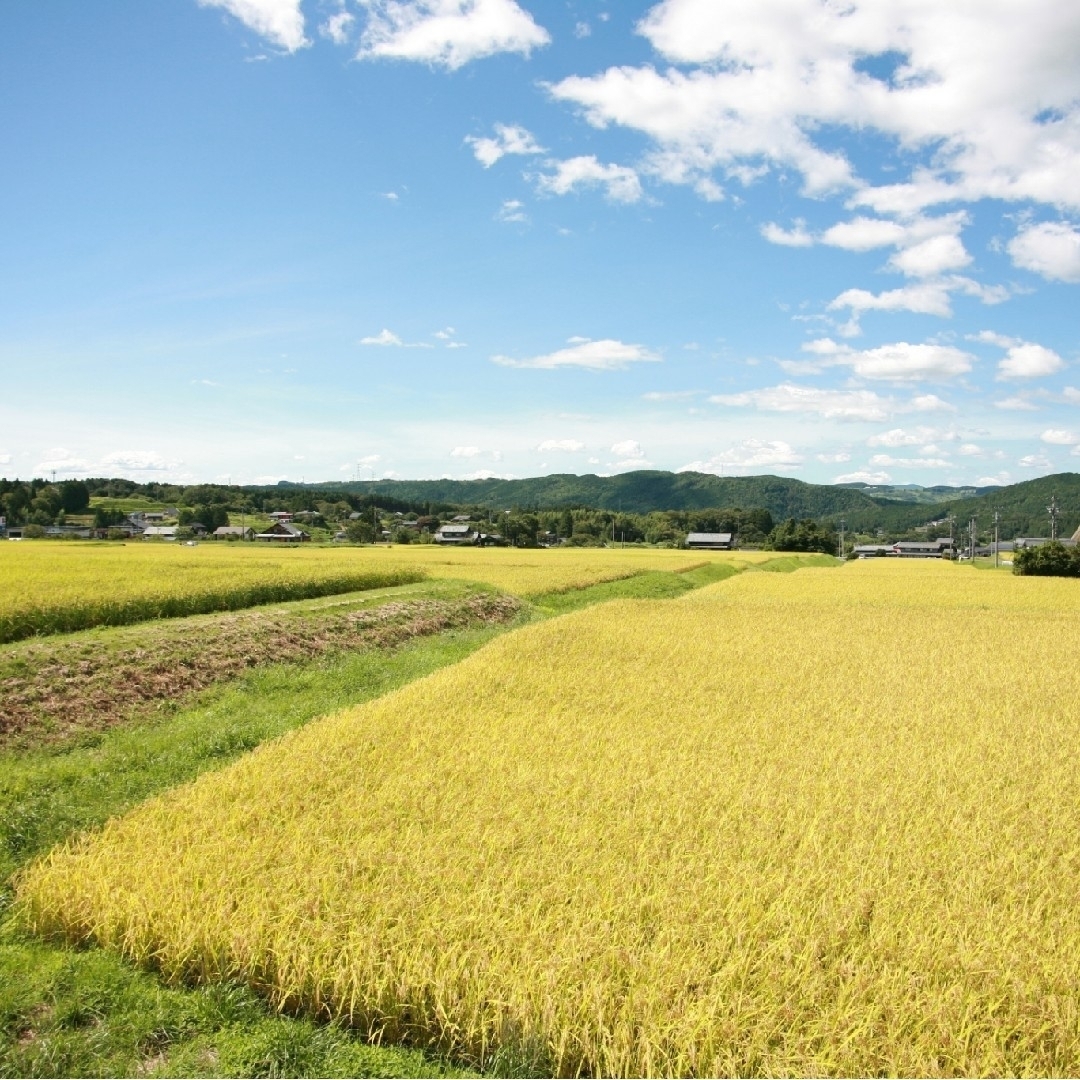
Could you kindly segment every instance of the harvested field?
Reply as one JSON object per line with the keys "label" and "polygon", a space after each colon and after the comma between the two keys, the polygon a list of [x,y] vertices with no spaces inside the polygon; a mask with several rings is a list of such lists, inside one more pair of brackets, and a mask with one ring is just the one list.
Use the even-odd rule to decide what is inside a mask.
{"label": "harvested field", "polygon": [[60,742],[90,731],[100,730],[177,704],[192,693],[258,665],[311,660],[336,651],[391,647],[409,639],[457,628],[503,623],[515,617],[522,606],[515,598],[484,593],[455,599],[408,599],[385,602],[366,610],[339,612],[332,607],[313,611],[266,609],[195,620],[169,621],[141,634],[143,642],[118,646],[102,636],[86,640],[48,639],[17,646],[0,655],[0,747],[29,743]]}

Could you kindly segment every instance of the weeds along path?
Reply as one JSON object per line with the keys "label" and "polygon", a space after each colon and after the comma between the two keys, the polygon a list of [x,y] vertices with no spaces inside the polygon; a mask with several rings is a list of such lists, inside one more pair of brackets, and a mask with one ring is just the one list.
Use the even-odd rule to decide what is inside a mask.
{"label": "weeds along path", "polygon": [[347,650],[393,647],[411,639],[457,628],[504,624],[518,616],[522,604],[512,597],[478,592],[463,596],[387,599],[352,610],[339,610],[342,605],[259,610],[195,620],[172,620],[141,628],[139,632],[105,633],[68,638],[48,638],[0,651],[0,747],[58,742],[150,715],[167,705],[171,707],[210,685],[234,677],[251,668],[278,663],[302,663]]}

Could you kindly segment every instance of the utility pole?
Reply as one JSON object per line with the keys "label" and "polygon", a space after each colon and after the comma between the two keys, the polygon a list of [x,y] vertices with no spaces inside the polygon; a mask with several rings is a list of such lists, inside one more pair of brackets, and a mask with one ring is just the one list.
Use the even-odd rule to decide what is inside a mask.
{"label": "utility pole", "polygon": [[995,568],[1000,567],[999,546],[999,534],[1000,512],[996,509],[993,516],[994,526],[994,540],[995,562]]}
{"label": "utility pole", "polygon": [[844,517],[840,517],[840,524],[839,546],[838,557],[843,559],[845,546],[844,541],[845,536],[846,520]]}
{"label": "utility pole", "polygon": [[1059,507],[1056,500],[1056,495],[1052,495],[1050,503],[1047,507],[1047,511],[1049,515],[1051,524],[1051,541],[1056,540],[1057,521],[1060,511]]}
{"label": "utility pole", "polygon": [[970,520],[969,526],[970,534],[970,547],[969,552],[972,563],[974,563],[977,531],[977,519],[973,516]]}

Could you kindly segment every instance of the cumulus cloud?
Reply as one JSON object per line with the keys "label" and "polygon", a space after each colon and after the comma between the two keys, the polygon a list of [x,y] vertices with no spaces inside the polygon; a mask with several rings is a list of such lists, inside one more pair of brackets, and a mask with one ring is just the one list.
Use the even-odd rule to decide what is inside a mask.
{"label": "cumulus cloud", "polygon": [[692,462],[675,471],[688,472],[723,473],[725,469],[759,468],[775,467],[786,468],[797,468],[806,459],[783,440],[766,441],[750,438],[706,460]]}
{"label": "cumulus cloud", "polygon": [[613,164],[601,164],[593,154],[548,163],[556,170],[552,173],[538,175],[537,180],[538,190],[550,194],[565,195],[581,187],[602,187],[607,197],[613,202],[634,203],[642,199],[643,191],[637,172],[632,168]]}
{"label": "cumulus cloud", "polygon": [[1052,463],[1045,455],[1037,454],[1023,456],[1018,462],[1018,465],[1024,468],[1037,468],[1044,469],[1052,467]]}
{"label": "cumulus cloud", "polygon": [[613,454],[623,458],[643,458],[645,455],[643,449],[637,441],[631,440],[623,440],[612,445],[610,449]]}
{"label": "cumulus cloud", "polygon": [[257,34],[272,44],[292,53],[310,44],[305,35],[304,19],[301,9],[300,0],[197,0],[201,7],[215,7],[225,10]]}
{"label": "cumulus cloud", "polygon": [[1063,369],[1065,365],[1061,357],[1054,351],[1038,344],[1027,342],[1015,342],[1008,347],[1007,354],[998,364],[998,377],[1002,379],[1021,379],[1042,377],[1053,374]]}
{"label": "cumulus cloud", "polygon": [[138,472],[160,471],[175,467],[178,463],[168,463],[157,451],[143,450],[118,450],[104,456],[101,463],[108,469],[121,469]]}
{"label": "cumulus cloud", "polygon": [[748,407],[770,412],[811,414],[827,419],[866,420],[883,420],[896,410],[896,403],[869,390],[833,390],[786,383],[777,386],[724,395],[714,395],[709,398],[711,402],[730,407]]}
{"label": "cumulus cloud", "polygon": [[815,455],[818,461],[831,464],[842,463],[851,460],[851,454],[845,451],[840,451],[835,453],[819,453]]}
{"label": "cumulus cloud", "polygon": [[823,243],[850,251],[863,252],[881,247],[901,245],[907,234],[905,229],[895,221],[858,216],[851,220],[834,225],[825,231],[821,238]]}
{"label": "cumulus cloud", "polygon": [[1080,442],[1080,440],[1075,433],[1067,430],[1057,429],[1049,429],[1042,432],[1040,437],[1043,442],[1054,445],[1069,446],[1073,446]]}
{"label": "cumulus cloud", "polygon": [[1064,222],[1048,222],[1031,226],[1022,230],[1008,245],[1008,252],[1016,265],[1034,272],[1048,279],[1069,282],[1080,282],[1080,232]]}
{"label": "cumulus cloud", "polygon": [[891,483],[892,478],[889,473],[882,471],[873,472],[866,470],[860,470],[835,477],[833,482],[838,484],[849,483],[863,483],[871,485],[878,485]]}
{"label": "cumulus cloud", "polygon": [[404,342],[399,336],[388,329],[384,328],[379,334],[362,338],[359,343],[363,346],[370,346],[416,348],[432,348],[431,344],[426,342],[408,343]]}
{"label": "cumulus cloud", "polygon": [[927,429],[922,429],[918,432],[910,431],[900,428],[896,428],[870,436],[867,440],[867,446],[883,446],[893,448],[920,444],[927,441],[922,432]]}
{"label": "cumulus cloud", "polygon": [[512,0],[361,0],[369,15],[357,57],[402,59],[423,62],[455,70],[474,60],[505,52],[529,55],[533,49],[549,44],[550,36],[528,13]]}
{"label": "cumulus cloud", "polygon": [[495,137],[481,137],[467,136],[465,142],[472,146],[475,157],[485,168],[489,168],[506,155],[533,155],[543,153],[544,149],[527,129],[521,126],[495,123]]}
{"label": "cumulus cloud", "polygon": [[767,223],[762,227],[761,232],[765,239],[771,243],[783,246],[796,247],[811,247],[814,243],[814,237],[805,229],[805,222],[798,220],[789,231],[774,223]]}
{"label": "cumulus cloud", "polygon": [[9,453],[0,453],[0,465],[6,465],[10,464],[13,460],[13,456]]}
{"label": "cumulus cloud", "polygon": [[[826,4],[813,0],[664,0],[649,11],[637,29],[671,66],[661,71],[651,64],[613,67],[593,76],[565,78],[550,89],[555,99],[578,106],[594,126],[620,125],[648,136],[654,172],[668,181],[690,183],[716,170],[748,180],[770,169],[796,169],[808,194],[848,189],[853,204],[889,214],[911,213],[946,202],[991,197],[1076,207],[1080,199],[1074,178],[1080,170],[1080,75],[1071,46],[1080,32],[1080,8],[1054,0],[988,5],[926,4],[920,0]],[[908,166],[892,183],[877,186],[858,177],[832,136],[837,128],[876,133],[907,151]]]}
{"label": "cumulus cloud", "polygon": [[1026,411],[1037,411],[1039,407],[1028,399],[1018,395],[996,401],[993,403],[997,408],[1005,410]]}
{"label": "cumulus cloud", "polygon": [[52,471],[69,473],[76,472],[86,472],[90,470],[91,466],[86,460],[66,448],[60,447],[54,447],[45,451],[42,459],[34,468],[35,475],[43,475]]}
{"label": "cumulus cloud", "polygon": [[480,469],[469,473],[463,474],[458,478],[464,480],[510,479],[514,477],[487,469]]}
{"label": "cumulus cloud", "polygon": [[359,344],[367,346],[395,346],[400,347],[404,344],[400,337],[388,329],[384,328],[379,334],[362,338]]}
{"label": "cumulus cloud", "polygon": [[958,449],[958,453],[962,456],[974,457],[983,456],[984,452],[982,448],[975,444],[969,443],[964,443]]}
{"label": "cumulus cloud", "polygon": [[847,289],[829,303],[828,310],[849,309],[855,318],[867,311],[908,312],[948,317],[952,314],[952,294],[956,292],[975,297],[989,305],[1000,303],[1008,298],[1008,290],[1002,286],[987,286],[961,275],[952,275],[941,278],[917,282],[877,293],[860,288]]}
{"label": "cumulus cloud", "polygon": [[896,457],[884,454],[876,454],[871,457],[870,464],[878,466],[893,467],[941,468],[950,467],[952,463],[946,459],[934,457]]}
{"label": "cumulus cloud", "polygon": [[568,347],[546,354],[524,359],[517,359],[501,355],[492,356],[492,362],[503,366],[519,368],[553,369],[565,367],[578,367],[598,371],[617,370],[638,362],[659,362],[661,357],[644,346],[637,344],[628,344],[612,339],[593,340],[579,337],[569,339]]}
{"label": "cumulus cloud", "polygon": [[482,456],[489,457],[496,461],[502,460],[502,452],[495,449],[486,449],[473,445],[460,445],[454,447],[450,452],[450,457],[463,458],[472,458]]}
{"label": "cumulus cloud", "polygon": [[539,452],[549,452],[553,451],[574,453],[583,451],[587,445],[582,442],[574,439],[548,439],[540,443],[535,449]]}
{"label": "cumulus cloud", "polygon": [[807,362],[781,362],[787,370],[812,372],[831,366],[848,366],[856,374],[864,378],[903,382],[911,382],[927,380],[938,381],[965,374],[972,369],[974,358],[971,354],[952,346],[898,342],[866,350],[857,350],[824,337],[805,344],[802,349],[816,356],[818,360]]}
{"label": "cumulus cloud", "polygon": [[320,27],[320,32],[336,44],[343,45],[348,41],[350,30],[355,21],[355,16],[347,11],[341,11],[330,16]]}

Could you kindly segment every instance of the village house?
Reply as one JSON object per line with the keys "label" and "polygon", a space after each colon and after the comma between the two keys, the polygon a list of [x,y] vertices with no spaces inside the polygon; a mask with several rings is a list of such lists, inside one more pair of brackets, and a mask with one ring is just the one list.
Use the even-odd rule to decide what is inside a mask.
{"label": "village house", "polygon": [[244,541],[252,541],[255,537],[255,532],[251,527],[231,526],[220,526],[214,530],[213,535],[215,539],[227,539],[234,537]]}
{"label": "village house", "polygon": [[255,541],[278,542],[306,542],[311,540],[309,533],[288,522],[276,521],[269,529],[254,536]]}
{"label": "village house", "polygon": [[702,550],[731,550],[734,546],[734,534],[729,532],[716,533],[710,532],[692,532],[687,535],[685,543],[687,548]]}

